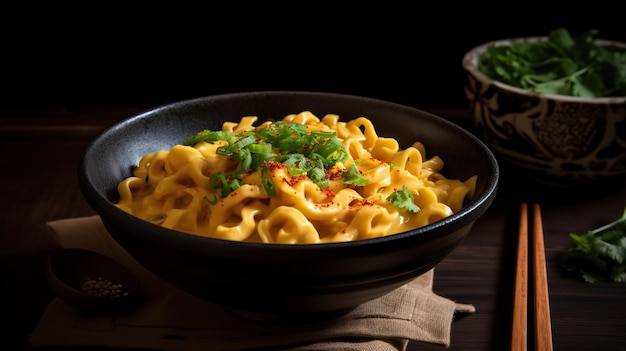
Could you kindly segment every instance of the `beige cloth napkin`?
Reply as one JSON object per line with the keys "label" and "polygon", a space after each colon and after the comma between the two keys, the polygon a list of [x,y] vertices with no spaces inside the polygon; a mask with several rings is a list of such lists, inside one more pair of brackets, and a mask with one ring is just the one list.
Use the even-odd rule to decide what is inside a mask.
{"label": "beige cloth napkin", "polygon": [[274,350],[405,350],[410,340],[439,344],[446,347],[450,345],[451,324],[456,313],[471,313],[475,310],[473,305],[456,303],[432,292],[433,270],[386,295],[361,305],[346,315],[334,320],[316,324],[293,326],[279,326],[259,324],[235,317],[220,307],[185,293],[154,275],[139,264],[110,236],[98,216],[52,221],[47,224],[51,233],[63,248],[74,247],[89,249],[111,257],[124,264],[139,276],[143,302],[137,307],[123,315],[111,316],[86,316],[56,297],[51,303],[29,338],[30,347],[96,346],[161,350],[243,350],[264,348]]}

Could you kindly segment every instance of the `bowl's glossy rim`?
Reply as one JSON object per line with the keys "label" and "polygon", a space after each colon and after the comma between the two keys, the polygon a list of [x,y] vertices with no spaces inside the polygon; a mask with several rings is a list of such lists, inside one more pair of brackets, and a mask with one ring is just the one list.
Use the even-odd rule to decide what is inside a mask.
{"label": "bowl's glossy rim", "polygon": [[[131,116],[116,123],[106,128],[88,144],[79,162],[79,186],[90,196],[85,196],[90,205],[97,207],[105,213],[101,215],[105,222],[111,217],[115,217],[126,224],[140,225],[145,230],[152,230],[151,239],[178,237],[187,243],[189,248],[193,249],[195,242],[209,242],[213,245],[222,245],[226,247],[243,247],[253,250],[327,250],[356,249],[366,246],[390,243],[419,235],[426,235],[448,225],[450,231],[457,230],[472,223],[486,211],[494,200],[499,184],[500,170],[496,157],[488,147],[477,137],[453,122],[429,112],[393,102],[367,97],[338,93],[303,91],[254,91],[222,94],[199,97],[175,102],[155,107]],[[347,99],[357,99],[377,104],[385,104],[391,107],[415,114],[420,114],[435,120],[458,133],[463,134],[484,151],[493,172],[487,181],[485,191],[460,211],[440,221],[409,231],[381,237],[345,242],[338,242],[315,244],[289,244],[257,243],[233,241],[201,236],[169,229],[143,220],[121,210],[98,192],[87,179],[86,158],[100,138],[117,130],[134,121],[146,118],[153,114],[165,109],[175,108],[185,104],[258,95],[278,96],[303,94],[313,96],[324,96]]]}
{"label": "bowl's glossy rim", "polygon": [[[544,36],[535,36],[533,37],[523,37],[500,39],[487,42],[474,47],[465,53],[462,60],[462,67],[470,74],[483,83],[494,85],[505,91],[508,91],[516,94],[548,99],[565,102],[571,102],[591,104],[621,104],[626,103],[626,96],[604,97],[599,97],[593,98],[554,94],[538,93],[501,82],[491,78],[480,71],[478,67],[479,58],[489,46],[505,46],[509,45],[513,42],[530,41],[528,42],[547,40],[548,38]],[[626,48],[626,43],[611,40],[597,39],[596,42],[602,45],[613,45]]]}

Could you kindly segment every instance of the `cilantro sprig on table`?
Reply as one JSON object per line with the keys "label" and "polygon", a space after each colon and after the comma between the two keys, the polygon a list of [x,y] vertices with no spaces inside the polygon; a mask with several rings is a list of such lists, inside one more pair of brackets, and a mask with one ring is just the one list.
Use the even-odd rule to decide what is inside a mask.
{"label": "cilantro sprig on table", "polygon": [[613,45],[599,45],[596,39],[599,30],[591,29],[579,37],[574,37],[563,27],[550,32],[547,40],[532,41],[526,40],[513,40],[510,45],[497,46],[493,45],[488,47],[479,59],[479,70],[492,79],[520,88],[541,93],[586,97],[626,96],[626,49]]}
{"label": "cilantro sprig on table", "polygon": [[570,272],[578,275],[585,281],[589,283],[594,283],[598,281],[611,281],[615,282],[626,283],[626,207],[624,212],[620,218],[612,222],[583,234],[569,233],[574,245],[566,249],[561,253],[560,262],[561,267]]}

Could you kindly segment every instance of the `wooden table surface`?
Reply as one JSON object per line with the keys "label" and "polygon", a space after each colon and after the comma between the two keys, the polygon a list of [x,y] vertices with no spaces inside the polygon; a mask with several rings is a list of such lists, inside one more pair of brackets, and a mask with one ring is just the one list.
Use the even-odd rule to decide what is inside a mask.
{"label": "wooden table surface", "polygon": [[[513,282],[519,206],[522,201],[542,203],[554,345],[554,350],[626,350],[626,284],[604,282],[595,284],[588,284],[565,275],[558,266],[558,254],[571,244],[568,232],[582,233],[618,218],[626,206],[626,184],[622,181],[617,184],[565,191],[553,191],[528,183],[516,172],[503,165],[501,183],[496,200],[484,216],[477,221],[468,237],[435,268],[434,292],[458,302],[474,304],[476,313],[457,318],[453,323],[450,350],[506,350],[509,346],[512,312]],[[33,110],[0,111],[0,147],[2,209],[0,213],[0,254],[1,310],[0,349],[5,350],[27,349],[26,340],[52,297],[43,275],[44,259],[57,245],[44,230],[47,221],[95,214],[83,198],[77,183],[77,164],[85,146],[99,131],[118,120],[143,110],[143,108],[99,108],[74,110]],[[440,109],[432,112],[468,128],[472,128],[466,111]],[[442,346],[423,343],[411,343],[408,350],[441,350]]]}

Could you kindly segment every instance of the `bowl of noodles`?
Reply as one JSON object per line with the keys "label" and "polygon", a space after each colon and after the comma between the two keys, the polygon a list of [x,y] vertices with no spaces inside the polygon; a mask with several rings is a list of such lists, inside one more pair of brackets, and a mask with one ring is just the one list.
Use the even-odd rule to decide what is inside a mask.
{"label": "bowl of noodles", "polygon": [[489,208],[495,196],[499,179],[499,166],[489,149],[472,134],[445,119],[417,109],[377,99],[334,93],[270,91],[209,96],[168,104],[130,117],[105,129],[87,146],[79,166],[79,183],[86,200],[99,215],[113,238],[147,269],[178,288],[203,299],[219,304],[239,315],[261,321],[319,320],[345,314],[360,304],[390,292],[435,267],[469,233],[474,222]]}

